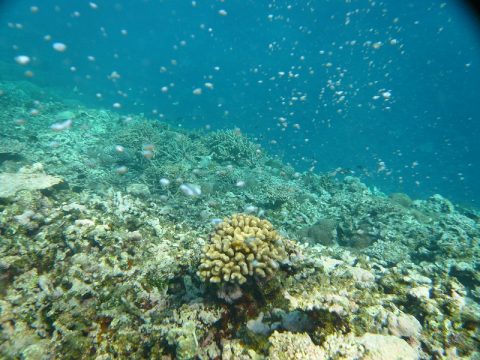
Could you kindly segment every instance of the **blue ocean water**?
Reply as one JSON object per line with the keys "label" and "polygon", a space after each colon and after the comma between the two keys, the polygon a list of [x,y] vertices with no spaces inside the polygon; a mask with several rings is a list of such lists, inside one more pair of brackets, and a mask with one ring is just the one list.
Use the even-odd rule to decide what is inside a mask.
{"label": "blue ocean water", "polygon": [[[405,192],[417,199],[437,193],[458,202],[473,205],[480,204],[480,162],[480,115],[478,89],[480,82],[480,21],[465,2],[459,1],[267,1],[89,1],[74,2],[17,0],[2,2],[0,6],[0,79],[25,79],[25,71],[29,71],[27,80],[79,100],[89,106],[104,107],[124,113],[140,113],[187,128],[213,129],[237,127],[301,170],[357,175],[365,182],[385,192]],[[26,55],[32,60],[26,65],[16,64],[15,56]],[[56,42],[66,44],[66,51],[58,52],[51,47]]]}

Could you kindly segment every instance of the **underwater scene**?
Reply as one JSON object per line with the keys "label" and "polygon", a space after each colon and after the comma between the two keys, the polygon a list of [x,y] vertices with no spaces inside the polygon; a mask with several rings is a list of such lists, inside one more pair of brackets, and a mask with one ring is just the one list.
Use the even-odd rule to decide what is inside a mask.
{"label": "underwater scene", "polygon": [[406,360],[413,359],[480,359],[480,7],[475,1],[297,0],[97,0],[89,1],[13,0],[0,2],[0,359],[161,359],[288,360],[331,359]]}

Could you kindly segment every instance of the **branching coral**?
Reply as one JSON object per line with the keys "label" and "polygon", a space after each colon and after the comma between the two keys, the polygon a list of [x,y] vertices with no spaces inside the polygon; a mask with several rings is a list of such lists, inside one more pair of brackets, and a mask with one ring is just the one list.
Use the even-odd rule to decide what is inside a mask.
{"label": "branching coral", "polygon": [[215,160],[222,161],[229,161],[240,164],[252,165],[262,157],[262,153],[258,145],[252,142],[246,137],[236,130],[229,130],[225,131],[219,131],[209,134],[205,139],[209,148],[213,150],[213,156]]}
{"label": "branching coral", "polygon": [[264,278],[273,274],[279,267],[279,262],[286,258],[283,240],[275,230],[270,222],[250,215],[236,214],[229,218],[225,218],[223,222],[218,225],[211,236],[211,243],[205,246],[198,273],[203,280],[213,283],[225,283],[242,284],[246,282],[248,277],[258,276]]}

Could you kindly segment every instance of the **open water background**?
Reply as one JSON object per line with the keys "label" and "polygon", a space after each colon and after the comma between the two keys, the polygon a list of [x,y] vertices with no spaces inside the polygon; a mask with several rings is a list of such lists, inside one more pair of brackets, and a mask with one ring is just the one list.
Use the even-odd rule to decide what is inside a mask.
{"label": "open water background", "polygon": [[[457,202],[478,206],[480,202],[480,114],[478,89],[480,82],[480,24],[467,4],[461,1],[232,1],[152,1],[35,1],[18,0],[0,2],[0,80],[25,79],[91,106],[110,108],[117,102],[122,113],[139,113],[183,127],[201,129],[239,128],[259,141],[270,151],[280,155],[299,170],[352,173],[385,192],[405,192],[416,199],[439,193]],[[32,60],[27,66],[16,64],[14,57],[27,54]],[[66,52],[56,52],[51,47],[55,41],[68,45]],[[26,69],[33,72],[33,78],[24,78]],[[193,95],[196,88],[202,88],[202,95]]]}

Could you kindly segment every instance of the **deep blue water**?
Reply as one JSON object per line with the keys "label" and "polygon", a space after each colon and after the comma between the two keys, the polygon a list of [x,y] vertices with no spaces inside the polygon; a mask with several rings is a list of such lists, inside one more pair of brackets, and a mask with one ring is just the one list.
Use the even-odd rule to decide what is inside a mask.
{"label": "deep blue water", "polygon": [[[29,80],[41,86],[56,89],[89,105],[110,108],[118,102],[122,113],[140,113],[189,128],[238,128],[262,142],[265,147],[303,171],[331,172],[340,167],[345,172],[353,171],[366,182],[386,192],[402,191],[419,199],[438,192],[455,201],[479,206],[480,200],[480,116],[478,88],[480,83],[480,21],[462,1],[263,1],[245,0],[93,1],[97,7],[86,1],[17,1],[2,1],[0,11],[0,79],[23,79],[25,70],[31,70],[35,76]],[[27,55],[33,60],[26,66],[15,64],[16,55]],[[67,44],[65,53],[52,50],[53,41]],[[195,88],[202,88],[202,95],[193,95]],[[213,83],[213,89],[206,88],[204,83]],[[121,78],[110,79],[115,71]]]}

